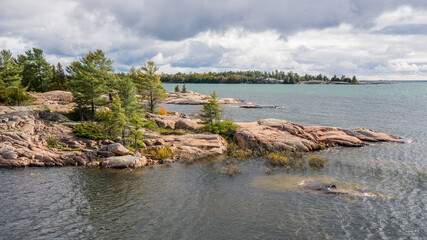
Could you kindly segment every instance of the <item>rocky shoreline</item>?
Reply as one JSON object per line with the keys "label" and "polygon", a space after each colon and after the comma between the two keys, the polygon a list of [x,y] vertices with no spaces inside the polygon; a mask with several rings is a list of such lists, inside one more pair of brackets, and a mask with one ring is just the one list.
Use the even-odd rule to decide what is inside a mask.
{"label": "rocky shoreline", "polygon": [[[146,146],[141,152],[131,152],[117,141],[107,140],[93,140],[77,137],[71,128],[77,123],[71,121],[63,115],[59,113],[48,111],[39,105],[21,107],[0,106],[0,167],[77,166],[116,168],[137,168],[152,164],[169,163],[176,161],[192,161],[203,158],[223,156],[227,150],[227,141],[218,134],[199,133],[203,126],[199,123],[201,119],[188,119],[180,115],[166,116],[151,114],[146,115],[148,119],[153,119],[160,128],[175,130],[169,135],[163,135],[158,132],[146,129],[141,129],[144,133],[144,142]],[[314,151],[336,146],[359,147],[378,142],[394,142],[403,143],[402,138],[364,128],[355,128],[349,129],[319,126],[303,126],[283,120],[275,119],[265,119],[259,121],[247,123],[235,123],[239,126],[234,134],[235,141],[240,148],[261,152],[266,151],[272,152],[279,151],[302,152]],[[42,97],[37,98],[39,104],[48,105],[50,109],[60,110],[72,103],[57,92],[46,99]],[[152,158],[148,153],[160,149],[167,149],[175,154],[173,158],[160,160]],[[48,142],[55,139],[55,147]]]}

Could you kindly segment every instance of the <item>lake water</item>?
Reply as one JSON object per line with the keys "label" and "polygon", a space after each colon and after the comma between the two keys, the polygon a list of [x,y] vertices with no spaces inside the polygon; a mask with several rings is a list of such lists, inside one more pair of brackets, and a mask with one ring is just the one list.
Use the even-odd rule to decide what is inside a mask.
{"label": "lake water", "polygon": [[[311,154],[328,160],[322,170],[290,171],[272,168],[272,174],[265,174],[266,166],[261,158],[237,162],[243,173],[231,178],[220,173],[226,162],[218,160],[204,161],[189,165],[154,166],[132,171],[83,168],[79,167],[47,168],[0,169],[0,239],[52,239],[57,238],[80,239],[427,239],[427,83],[400,83],[390,85],[370,85],[352,86],[330,85],[245,85],[187,84],[187,89],[209,94],[215,89],[219,97],[230,97],[242,99],[256,104],[281,106],[279,109],[241,109],[234,106],[224,106],[224,118],[236,121],[252,121],[264,118],[281,118],[304,125],[324,125],[344,127],[365,127],[403,137],[408,142],[404,144],[387,143],[357,148],[337,148]],[[310,179],[336,183],[338,187],[361,190],[375,194],[375,197],[327,196],[298,191],[296,184],[303,179]],[[201,106],[186,106],[166,105],[166,108],[192,114],[199,110]],[[175,84],[166,84],[166,90],[173,90]]]}

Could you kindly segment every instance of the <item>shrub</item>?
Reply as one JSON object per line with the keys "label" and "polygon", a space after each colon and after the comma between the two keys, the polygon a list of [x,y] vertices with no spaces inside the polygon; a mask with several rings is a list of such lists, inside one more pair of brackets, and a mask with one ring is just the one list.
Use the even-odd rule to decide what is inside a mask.
{"label": "shrub", "polygon": [[93,123],[82,123],[77,125],[73,127],[73,129],[77,136],[94,140],[111,139],[111,136],[105,135],[105,128],[101,125]]}
{"label": "shrub", "polygon": [[222,167],[222,173],[227,175],[231,177],[232,176],[238,175],[242,173],[242,169],[237,166],[237,164],[232,164],[227,167]]}
{"label": "shrub", "polygon": [[149,155],[154,159],[159,160],[163,160],[172,158],[175,154],[175,151],[174,151],[167,147],[162,147],[164,148],[157,148],[150,151],[149,150]]}
{"label": "shrub", "polygon": [[285,152],[276,152],[270,153],[266,152],[264,156],[266,164],[269,166],[274,167],[280,167],[289,169],[293,168],[304,169],[306,168],[306,162],[301,153],[291,153],[287,152],[283,151]]}
{"label": "shrub", "polygon": [[162,135],[183,135],[187,133],[186,131],[181,129],[175,130],[171,129],[159,128],[155,130],[160,133]]}
{"label": "shrub", "polygon": [[230,121],[221,121],[223,122],[218,122],[206,123],[202,131],[205,131],[210,132],[215,134],[219,134],[227,138],[231,137],[234,133],[238,127],[237,125]]}
{"label": "shrub", "polygon": [[162,115],[167,116],[168,115],[167,111],[163,106],[159,111],[159,115]]}
{"label": "shrub", "polygon": [[153,130],[153,131],[157,129],[157,125],[155,121],[156,120],[151,119],[147,121],[142,123],[142,127],[148,129]]}
{"label": "shrub", "polygon": [[[81,121],[80,112],[79,108],[75,107],[72,111],[67,114],[67,116],[70,120],[77,121]],[[93,120],[95,117],[92,113],[90,108],[86,107],[82,107],[81,111],[82,111],[83,116],[85,120]]]}
{"label": "shrub", "polygon": [[47,146],[50,147],[57,147],[58,143],[58,141],[56,137],[54,136],[48,136],[47,139]]}
{"label": "shrub", "polygon": [[323,168],[325,163],[325,160],[321,158],[313,157],[308,159],[308,165],[312,168]]}

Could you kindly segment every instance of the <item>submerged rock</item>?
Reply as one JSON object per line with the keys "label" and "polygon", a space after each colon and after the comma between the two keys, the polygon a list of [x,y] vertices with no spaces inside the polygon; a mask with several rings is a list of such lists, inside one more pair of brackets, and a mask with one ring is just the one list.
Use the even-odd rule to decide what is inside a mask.
{"label": "submerged rock", "polygon": [[308,181],[302,180],[297,186],[301,189],[308,190],[318,194],[322,194],[343,195],[347,195],[361,197],[371,197],[376,196],[375,194],[371,193],[367,193],[351,190],[349,190],[337,188],[335,184],[330,184],[318,181]]}

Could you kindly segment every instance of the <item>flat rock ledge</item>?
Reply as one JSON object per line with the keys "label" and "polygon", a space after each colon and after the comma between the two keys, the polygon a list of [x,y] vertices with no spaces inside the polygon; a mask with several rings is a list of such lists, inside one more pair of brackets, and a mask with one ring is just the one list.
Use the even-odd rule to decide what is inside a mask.
{"label": "flat rock ledge", "polygon": [[[168,97],[165,101],[165,103],[170,104],[193,105],[202,105],[207,103],[211,98],[209,95],[204,95],[193,91],[189,91],[185,93],[179,92],[167,92]],[[222,104],[235,104],[242,103],[242,100],[231,98],[223,98],[218,101]]]}
{"label": "flat rock ledge", "polygon": [[243,148],[247,148],[263,152],[266,151],[281,151],[304,152],[314,151],[336,146],[355,147],[360,147],[371,143],[380,142],[391,142],[404,143],[403,139],[398,137],[368,129],[362,128],[348,128],[350,129],[332,127],[318,126],[302,126],[285,120],[275,119],[265,119],[260,121],[245,123],[235,123],[240,126],[236,131],[234,136],[239,146]]}

